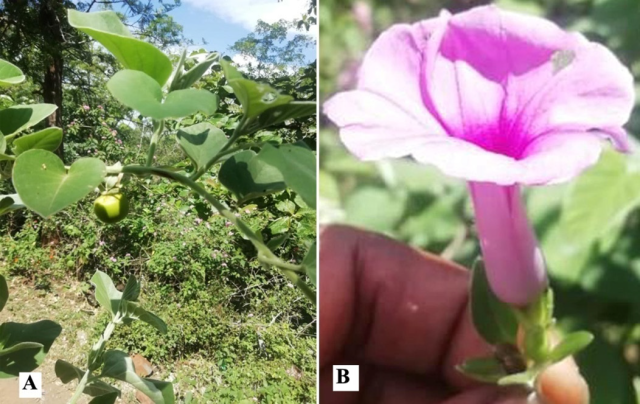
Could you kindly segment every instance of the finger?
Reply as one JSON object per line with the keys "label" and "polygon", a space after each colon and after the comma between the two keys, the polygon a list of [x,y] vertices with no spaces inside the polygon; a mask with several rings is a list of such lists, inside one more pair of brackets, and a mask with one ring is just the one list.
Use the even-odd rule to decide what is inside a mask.
{"label": "finger", "polygon": [[[320,365],[326,366],[345,353],[365,362],[405,372],[440,375],[440,367],[445,363],[449,368],[456,358],[482,355],[488,353],[488,348],[470,325],[467,306],[469,276],[466,270],[441,258],[423,253],[381,236],[347,227],[338,226],[325,228],[320,235]],[[446,372],[447,381],[460,382],[460,377],[453,370]]]}
{"label": "finger", "polygon": [[537,388],[538,392],[542,397],[545,403],[550,404],[589,404],[589,389],[587,384],[580,374],[576,365],[570,358],[546,369],[539,377],[537,383]]}

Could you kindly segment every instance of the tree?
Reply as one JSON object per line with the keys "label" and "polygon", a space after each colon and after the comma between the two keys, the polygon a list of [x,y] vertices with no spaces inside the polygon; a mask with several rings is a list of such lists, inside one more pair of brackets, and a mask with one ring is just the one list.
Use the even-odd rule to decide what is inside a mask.
{"label": "tree", "polygon": [[[86,69],[76,69],[79,64],[86,68],[86,61],[91,61],[94,50],[85,36],[70,27],[67,21],[66,8],[75,8],[85,12],[94,11],[99,6],[104,9],[118,9],[121,17],[136,34],[162,47],[178,44],[184,40],[181,27],[167,13],[181,4],[179,0],[102,0],[80,1],[75,4],[69,0],[2,0],[0,4],[0,39],[3,45],[0,50],[1,57],[15,64],[40,87],[39,93],[43,102],[54,104],[58,107],[57,111],[48,118],[48,126],[63,127],[63,88],[66,83],[76,85],[92,81],[79,79],[85,74]],[[59,157],[64,155],[63,142],[57,151]],[[89,85],[85,91],[92,91]]]}
{"label": "tree", "polygon": [[243,56],[250,62],[255,61],[258,74],[263,76],[277,71],[284,72],[288,68],[300,67],[306,63],[305,49],[315,45],[315,41],[310,36],[297,32],[292,39],[288,39],[288,33],[298,25],[294,22],[283,20],[270,24],[259,19],[254,32],[235,42],[229,49]]}

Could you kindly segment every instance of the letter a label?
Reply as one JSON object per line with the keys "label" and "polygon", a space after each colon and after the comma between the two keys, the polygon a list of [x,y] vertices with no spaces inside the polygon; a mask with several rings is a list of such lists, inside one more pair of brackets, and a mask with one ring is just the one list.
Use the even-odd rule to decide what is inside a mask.
{"label": "letter a label", "polygon": [[20,372],[18,380],[18,394],[19,398],[42,398],[42,372]]}

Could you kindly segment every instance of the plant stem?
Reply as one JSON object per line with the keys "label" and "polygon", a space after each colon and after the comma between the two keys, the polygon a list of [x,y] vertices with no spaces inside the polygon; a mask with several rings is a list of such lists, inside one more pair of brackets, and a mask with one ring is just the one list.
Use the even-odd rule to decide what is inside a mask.
{"label": "plant stem", "polygon": [[240,145],[233,147],[229,148],[225,151],[221,151],[216,154],[207,164],[199,169],[195,172],[189,177],[193,180],[197,180],[203,175],[214,165],[223,157],[241,150],[244,150],[256,147],[261,147],[268,143],[266,142],[253,142],[251,143],[244,143]]}
{"label": "plant stem", "polygon": [[149,174],[171,179],[180,183],[190,188],[201,196],[211,204],[220,214],[237,227],[240,232],[247,236],[258,251],[259,260],[268,264],[276,266],[297,286],[301,288],[306,297],[315,302],[315,293],[303,281],[296,272],[300,270],[299,266],[292,266],[278,258],[263,242],[261,236],[257,235],[247,224],[237,218],[229,208],[209,193],[200,185],[192,179],[174,172],[154,167],[136,166],[125,166],[122,170],[123,173],[128,173],[136,175],[145,176]]}
{"label": "plant stem", "polygon": [[80,381],[72,397],[69,402],[69,404],[75,404],[82,395],[91,374],[94,369],[94,366],[96,362],[101,356],[107,341],[108,341],[111,336],[120,317],[115,317],[112,321],[108,323],[98,341],[93,346],[89,354],[88,363],[88,368],[83,377]]}
{"label": "plant stem", "polygon": [[258,260],[264,263],[275,266],[279,268],[297,273],[303,274],[305,273],[302,266],[298,265],[290,264],[280,259],[275,260],[269,257],[259,256]]}
{"label": "plant stem", "polygon": [[71,398],[69,402],[69,404],[75,404],[77,401],[82,395],[91,373],[91,371],[87,370],[84,375],[83,377],[80,381],[74,394]]}
{"label": "plant stem", "polygon": [[146,162],[146,166],[149,167],[153,162],[153,160],[159,139],[160,135],[164,129],[164,120],[159,120],[161,121],[157,121],[157,126],[151,138]]}

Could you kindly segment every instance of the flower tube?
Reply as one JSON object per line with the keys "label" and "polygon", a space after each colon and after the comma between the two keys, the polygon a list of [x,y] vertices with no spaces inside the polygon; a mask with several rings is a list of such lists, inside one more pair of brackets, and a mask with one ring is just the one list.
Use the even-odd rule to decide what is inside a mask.
{"label": "flower tube", "polygon": [[534,301],[547,284],[543,258],[520,198],[519,185],[542,185],[568,181],[598,160],[604,139],[609,139],[619,151],[629,151],[628,138],[622,126],[627,122],[634,104],[633,77],[609,50],[579,34],[565,32],[549,20],[500,10],[494,6],[482,6],[454,15],[443,11],[438,17],[410,25],[395,25],[380,35],[364,57],[355,90],[336,94],[324,104],[324,112],[340,129],[341,140],[353,154],[364,160],[411,156],[419,162],[434,165],[445,174],[469,181],[479,236],[490,286],[498,298],[513,305],[524,306]]}

